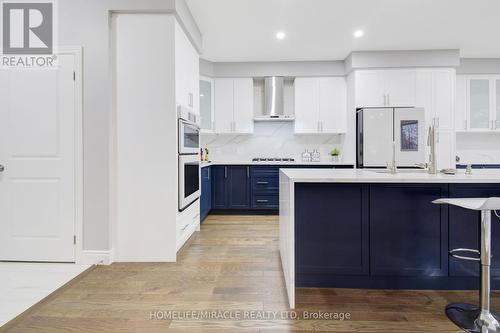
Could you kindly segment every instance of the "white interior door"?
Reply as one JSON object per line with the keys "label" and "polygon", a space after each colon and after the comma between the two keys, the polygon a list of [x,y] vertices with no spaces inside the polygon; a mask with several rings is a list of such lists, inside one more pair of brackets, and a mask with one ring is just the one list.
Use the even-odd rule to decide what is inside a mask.
{"label": "white interior door", "polygon": [[59,65],[57,69],[37,70],[0,70],[0,163],[6,168],[0,175],[0,260],[19,261],[38,261],[71,262],[75,261],[75,250],[74,239],[75,231],[75,84],[73,76],[75,61],[75,55],[58,55]]}

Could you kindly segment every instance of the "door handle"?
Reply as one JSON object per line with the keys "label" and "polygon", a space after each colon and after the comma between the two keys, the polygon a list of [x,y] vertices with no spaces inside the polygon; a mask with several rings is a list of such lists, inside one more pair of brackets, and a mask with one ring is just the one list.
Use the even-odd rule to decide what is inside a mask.
{"label": "door handle", "polygon": [[4,165],[1,165],[0,163],[0,173],[5,171],[5,169]]}

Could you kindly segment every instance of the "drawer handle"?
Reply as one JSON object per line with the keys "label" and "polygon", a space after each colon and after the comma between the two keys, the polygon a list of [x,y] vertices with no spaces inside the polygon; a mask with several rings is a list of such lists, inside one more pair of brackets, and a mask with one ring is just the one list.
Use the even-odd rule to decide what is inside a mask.
{"label": "drawer handle", "polygon": [[257,200],[257,203],[267,203],[270,201],[266,200],[262,199],[263,200]]}
{"label": "drawer handle", "polygon": [[266,182],[260,181],[256,183],[259,185],[266,185],[270,183],[268,182]]}
{"label": "drawer handle", "polygon": [[186,230],[189,225],[190,224],[185,224],[181,230],[184,231]]}
{"label": "drawer handle", "polygon": [[458,253],[471,253],[475,254],[480,255],[480,251],[479,250],[471,249],[457,248],[459,249],[454,249],[449,252],[451,256],[457,259],[473,261],[480,261],[480,258],[476,257],[469,257],[461,255],[455,254]]}

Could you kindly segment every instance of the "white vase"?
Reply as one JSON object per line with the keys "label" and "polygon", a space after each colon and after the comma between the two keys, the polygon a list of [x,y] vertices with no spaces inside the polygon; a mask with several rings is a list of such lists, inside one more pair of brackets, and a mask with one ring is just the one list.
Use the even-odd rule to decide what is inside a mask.
{"label": "white vase", "polygon": [[332,162],[336,163],[339,162],[339,156],[331,156],[332,158]]}

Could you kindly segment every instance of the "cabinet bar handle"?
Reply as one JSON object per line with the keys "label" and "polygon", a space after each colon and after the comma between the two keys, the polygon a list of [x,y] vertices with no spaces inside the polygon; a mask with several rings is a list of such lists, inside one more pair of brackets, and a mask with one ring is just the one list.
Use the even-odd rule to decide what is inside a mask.
{"label": "cabinet bar handle", "polygon": [[257,203],[268,203],[268,200],[262,200],[264,199],[260,200],[257,200]]}
{"label": "cabinet bar handle", "polygon": [[482,260],[478,257],[470,257],[462,255],[459,254],[464,253],[471,253],[480,256],[481,254],[479,250],[462,248],[457,248],[459,249],[454,249],[449,252],[449,254],[453,257],[457,259],[473,261],[478,261]]}
{"label": "cabinet bar handle", "polygon": [[248,179],[250,175],[249,174],[249,168],[247,165],[247,177]]}
{"label": "cabinet bar handle", "polygon": [[223,167],[225,168],[225,172],[224,170],[225,175],[224,175],[226,179],[227,177],[227,166]]}
{"label": "cabinet bar handle", "polygon": [[266,185],[270,183],[268,182],[266,182],[260,181],[256,183],[259,185]]}

